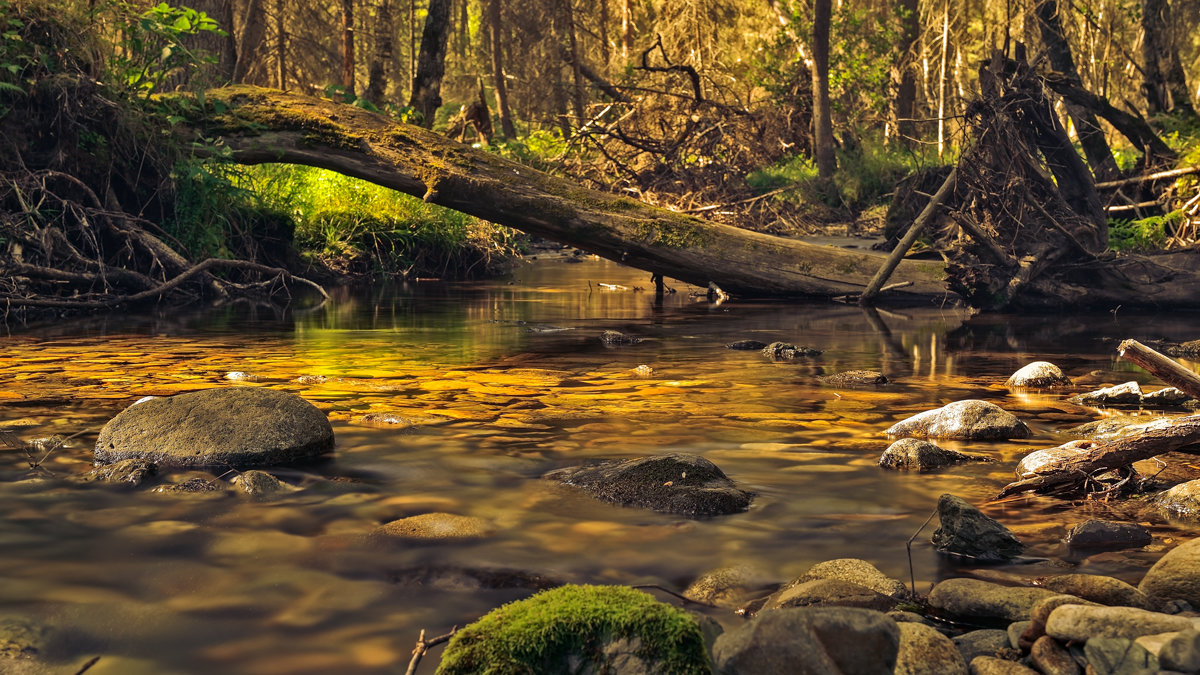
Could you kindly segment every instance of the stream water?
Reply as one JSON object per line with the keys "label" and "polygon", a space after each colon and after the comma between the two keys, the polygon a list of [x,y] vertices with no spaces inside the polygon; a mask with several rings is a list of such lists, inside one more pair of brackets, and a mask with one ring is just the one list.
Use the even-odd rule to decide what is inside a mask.
{"label": "stream water", "polygon": [[[402,672],[420,629],[439,635],[547,582],[654,584],[680,591],[699,574],[726,565],[753,565],[767,581],[787,581],[820,560],[859,556],[905,582],[911,576],[905,546],[946,491],[981,505],[1030,544],[1030,563],[983,570],[957,569],[940,560],[927,542],[935,522],[914,541],[912,574],[920,591],[948,575],[1022,578],[1075,571],[1109,574],[1134,582],[1167,548],[1200,533],[1197,523],[1168,522],[1131,504],[1073,503],[1038,497],[988,505],[1024,453],[1068,440],[1061,430],[1104,414],[1064,402],[1065,393],[1012,394],[1002,386],[1009,373],[1042,358],[1099,382],[1152,381],[1114,356],[1122,338],[1190,340],[1200,336],[1200,315],[974,316],[943,307],[870,312],[852,306],[732,301],[716,307],[681,284],[657,303],[646,274],[599,260],[570,265],[556,259],[523,266],[508,281],[428,283],[342,294],[317,311],[283,313],[240,305],[202,313],[84,319],[15,331],[0,340],[0,426],[24,438],[79,434],[32,472],[23,451],[0,448],[0,619],[22,617],[48,627],[43,653],[51,672],[73,673],[92,656],[101,657],[88,674],[240,673],[271,674]],[[76,485],[67,477],[87,471],[98,430],[108,419],[140,397],[239,384],[295,391],[329,413],[338,440],[330,462],[274,472],[301,490],[269,502],[228,493],[204,497]],[[612,506],[539,478],[548,470],[598,459],[627,458],[676,451],[704,455],[757,497],[748,512],[701,521]],[[1023,417],[1036,432],[1028,441],[943,444],[995,459],[922,475],[885,472],[876,466],[889,424],[917,412],[967,397],[991,400]],[[364,535],[386,521],[431,511],[468,515],[489,521],[494,534],[470,542],[387,545]],[[1060,542],[1069,527],[1092,516],[1138,520],[1151,528],[1155,544],[1136,551],[1073,557]],[[822,356],[781,363],[723,346],[740,339],[782,340],[823,350]],[[859,368],[883,371],[894,383],[881,388],[838,390],[817,386],[815,376]],[[641,344],[609,348],[597,338],[608,328],[644,338]],[[230,370],[255,374],[254,384],[227,381]],[[323,383],[295,383],[300,375],[324,375]],[[729,613],[712,613],[727,626],[741,620]],[[421,669],[433,672],[436,650]]]}

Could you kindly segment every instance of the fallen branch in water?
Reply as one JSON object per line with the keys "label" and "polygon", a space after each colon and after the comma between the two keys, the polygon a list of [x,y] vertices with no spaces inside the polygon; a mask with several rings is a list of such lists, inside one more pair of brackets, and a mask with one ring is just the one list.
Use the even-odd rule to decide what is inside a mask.
{"label": "fallen branch in water", "polygon": [[1118,347],[1118,356],[1141,367],[1167,384],[1184,392],[1196,399],[1200,399],[1200,376],[1166,356],[1135,340],[1130,339],[1122,342]]}
{"label": "fallen branch in water", "polygon": [[454,626],[448,633],[425,640],[425,630],[422,629],[415,647],[414,646],[413,655],[406,671],[405,675],[415,675],[418,666],[423,656],[433,647],[446,642],[457,632],[457,626]]}

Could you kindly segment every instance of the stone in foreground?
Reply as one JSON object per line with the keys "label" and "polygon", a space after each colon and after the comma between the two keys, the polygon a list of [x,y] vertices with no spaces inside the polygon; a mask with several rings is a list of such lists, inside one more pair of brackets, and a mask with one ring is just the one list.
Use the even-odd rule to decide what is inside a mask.
{"label": "stone in foreground", "polygon": [[892,437],[913,437],[970,440],[998,440],[1029,437],[1032,433],[1026,424],[1011,413],[990,402],[970,399],[951,403],[937,409],[923,412],[899,422],[885,432]]}
{"label": "stone in foreground", "polygon": [[1195,538],[1167,552],[1144,576],[1138,587],[1144,593],[1154,602],[1163,603],[1179,599],[1195,607],[1200,607],[1200,538]]}
{"label": "stone in foreground", "polygon": [[1035,605],[1043,599],[1058,595],[1054,591],[1033,587],[1012,587],[970,578],[952,578],[937,584],[928,596],[929,606],[940,616],[957,620],[969,619],[978,622],[998,622],[1009,623],[1027,619]]}
{"label": "stone in foreground", "polygon": [[225,387],[180,394],[167,398],[154,398],[127,408],[107,423],[100,432],[95,451],[95,461],[102,464],[137,458],[153,462],[162,467],[240,468],[289,464],[313,459],[329,452],[334,444],[333,430],[325,414],[296,394],[257,387]]}
{"label": "stone in foreground", "polygon": [[1023,552],[1024,546],[1010,530],[961,498],[943,493],[938,502],[939,527],[932,536],[932,542],[939,552],[963,557],[983,562],[1003,562],[1017,557]]}
{"label": "stone in foreground", "polygon": [[1037,361],[1028,364],[1017,371],[1006,381],[1005,386],[1011,388],[1029,388],[1036,389],[1069,386],[1073,383],[1057,365],[1044,361]]}
{"label": "stone in foreground", "polygon": [[660,512],[695,517],[723,515],[743,511],[750,505],[752,494],[738,488],[715,464],[699,456],[683,454],[673,454],[622,461],[612,461],[595,465],[565,468],[548,473],[543,477],[583,489],[598,499],[619,505],[641,507]]}
{"label": "stone in foreground", "polygon": [[825,608],[787,608],[762,612],[741,626],[720,636],[713,647],[715,671],[724,675],[760,675],[768,673],[787,673],[794,675],[891,675],[896,665],[901,636],[899,625],[883,613],[865,609],[829,607]]}

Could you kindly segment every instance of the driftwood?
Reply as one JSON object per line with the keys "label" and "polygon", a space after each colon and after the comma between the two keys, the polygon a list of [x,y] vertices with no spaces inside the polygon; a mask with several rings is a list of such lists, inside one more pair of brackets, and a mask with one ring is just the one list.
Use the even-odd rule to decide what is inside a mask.
{"label": "driftwood", "polygon": [[1086,451],[1039,472],[1035,475],[1012,483],[1003,488],[997,498],[1002,498],[1023,492],[1058,493],[1083,491],[1092,477],[1108,471],[1125,469],[1135,462],[1143,460],[1200,442],[1200,414],[1153,422],[1139,427],[1136,432],[1123,438],[1102,442],[1085,442],[1078,445]]}
{"label": "driftwood", "polygon": [[1135,340],[1125,340],[1118,346],[1118,355],[1122,358],[1141,367],[1157,377],[1165,383],[1178,389],[1197,399],[1200,399],[1200,376],[1184,366]]}

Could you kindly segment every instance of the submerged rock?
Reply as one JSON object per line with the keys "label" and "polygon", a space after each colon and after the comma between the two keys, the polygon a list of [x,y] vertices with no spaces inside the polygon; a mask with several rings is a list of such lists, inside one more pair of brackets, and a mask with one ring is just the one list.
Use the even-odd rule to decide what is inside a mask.
{"label": "submerged rock", "polygon": [[1073,385],[1071,381],[1058,366],[1046,361],[1035,361],[1021,368],[1017,371],[1006,381],[1005,386],[1011,388],[1048,388]]}
{"label": "submerged rock", "polygon": [[37,658],[44,650],[50,634],[49,629],[42,625],[34,623],[25,618],[13,617],[2,617],[0,621],[0,670],[4,670],[4,660],[23,660]]}
{"label": "submerged rock", "polygon": [[257,470],[249,470],[243,472],[234,478],[232,482],[242,492],[254,498],[266,499],[296,491],[297,488],[282,482],[276,477],[268,473]]}
{"label": "submerged rock", "polygon": [[830,375],[817,377],[817,381],[824,385],[836,387],[850,387],[871,386],[887,384],[888,380],[882,373],[868,370],[851,370]]}
{"label": "submerged rock", "polygon": [[822,351],[810,348],[806,346],[797,346],[792,344],[781,342],[773,342],[762,348],[761,353],[773,360],[789,360],[802,357],[809,357],[821,355]]}
{"label": "submerged rock", "polygon": [[104,426],[97,441],[95,455],[97,463],[111,463],[125,459],[143,459],[165,466],[237,468],[286,464],[313,459],[330,451],[334,442],[332,427],[324,413],[295,394],[258,387],[225,387],[180,394],[167,398],[157,398],[126,408]]}
{"label": "submerged rock", "polygon": [[970,440],[997,440],[1029,437],[1032,431],[1014,415],[989,402],[978,400],[964,400],[951,403],[938,409],[923,412],[895,424],[885,432],[894,438],[902,436]]}
{"label": "submerged rock", "polygon": [[1200,537],[1185,543],[1168,552],[1148,571],[1137,587],[1153,601],[1160,604],[1175,600],[1180,600],[1186,602],[1195,608],[1200,608],[1200,576],[1197,572],[1200,568]]}
{"label": "submerged rock", "polygon": [[481,673],[661,673],[696,675],[712,673],[701,626],[693,615],[657,600],[642,591],[620,586],[580,586],[568,585],[502,606],[454,634],[445,649],[437,672],[443,675],[463,675]]}
{"label": "submerged rock", "polygon": [[1090,405],[1094,406],[1140,404],[1143,396],[1141,389],[1137,382],[1131,381],[1120,385],[1077,395],[1069,398],[1068,401],[1082,405]]}
{"label": "submerged rock", "polygon": [[1147,529],[1136,523],[1119,522],[1091,519],[1072,528],[1066,538],[1066,543],[1073,548],[1088,548],[1114,550],[1146,546],[1152,542],[1152,536]]}
{"label": "submerged rock", "polygon": [[761,571],[746,566],[720,568],[706,573],[695,579],[683,592],[683,596],[695,601],[727,608],[736,608],[767,585],[767,578]]}
{"label": "submerged rock", "polygon": [[233,381],[238,381],[257,382],[261,379],[258,375],[243,371],[232,371],[225,374],[225,379]]}
{"label": "submerged rock", "polygon": [[893,443],[884,451],[877,464],[886,469],[923,472],[931,471],[955,464],[972,460],[971,456],[952,450],[942,448],[927,440],[912,438],[902,438]]}
{"label": "submerged rock", "polygon": [[726,348],[731,350],[748,351],[760,351],[767,347],[767,343],[755,340],[739,340],[725,345]]}
{"label": "submerged rock", "polygon": [[643,341],[643,337],[632,336],[613,330],[605,330],[600,337],[601,342],[606,346],[611,347],[617,346],[636,345]]}
{"label": "submerged rock", "polygon": [[199,495],[214,496],[218,495],[223,491],[221,485],[214,480],[204,477],[196,476],[177,483],[168,483],[155,487],[151,492],[186,495]]}
{"label": "submerged rock", "polygon": [[683,454],[672,454],[621,461],[612,461],[594,465],[564,468],[548,473],[543,477],[581,488],[600,500],[625,506],[636,506],[661,512],[696,517],[721,515],[743,511],[749,506],[753,495],[739,488],[715,464],[699,456]]}
{"label": "submerged rock", "polygon": [[127,459],[110,464],[95,467],[81,478],[85,481],[94,481],[129,487],[137,487],[157,473],[157,465],[152,462],[142,459]]}
{"label": "submerged rock", "polygon": [[1023,552],[1024,546],[1009,529],[960,498],[949,494],[943,494],[938,501],[939,528],[932,535],[932,542],[939,552],[985,562],[1003,562],[1017,557]]}
{"label": "submerged rock", "polygon": [[760,613],[739,627],[720,636],[713,647],[713,659],[716,672],[726,675],[761,675],[769,673],[788,673],[792,675],[891,675],[895,670],[901,637],[900,629],[894,620],[879,612],[864,609],[827,607],[823,608],[787,608]]}
{"label": "submerged rock", "polygon": [[463,540],[476,539],[488,536],[496,530],[490,522],[479,518],[446,513],[428,513],[391,521],[380,526],[373,531],[371,535],[403,539],[428,541],[439,540]]}
{"label": "submerged rock", "polygon": [[1156,495],[1153,502],[1158,509],[1169,516],[1196,519],[1200,519],[1200,480],[1194,480],[1176,485]]}

